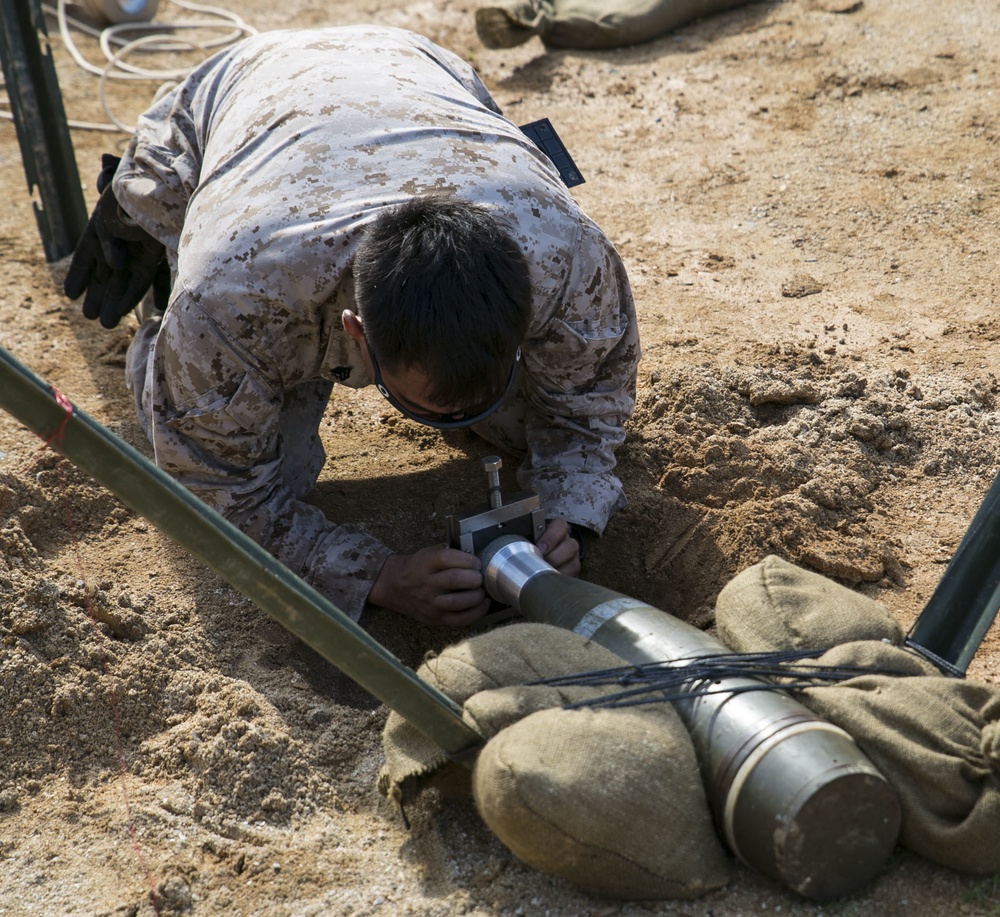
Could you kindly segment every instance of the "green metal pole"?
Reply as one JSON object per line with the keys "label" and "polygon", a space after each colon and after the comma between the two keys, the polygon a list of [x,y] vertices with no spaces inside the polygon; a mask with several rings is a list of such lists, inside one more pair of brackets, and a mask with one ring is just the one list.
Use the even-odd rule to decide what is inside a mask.
{"label": "green metal pole", "polygon": [[86,225],[88,217],[66,116],[42,14],[38,0],[1,0],[0,5],[0,59],[22,156],[29,192],[38,189],[41,205],[33,203],[47,262],[57,261],[73,251]]}
{"label": "green metal pole", "polygon": [[0,346],[0,406],[219,575],[268,614],[404,718],[451,755],[460,759],[480,746],[483,738],[462,719],[461,707],[418,676],[339,609],[194,495],[114,434],[65,400],[61,405],[54,390]]}
{"label": "green metal pole", "polygon": [[1000,604],[1000,474],[998,474],[971,522],[937,587],[908,634],[908,641],[929,650],[964,673],[997,615]]}

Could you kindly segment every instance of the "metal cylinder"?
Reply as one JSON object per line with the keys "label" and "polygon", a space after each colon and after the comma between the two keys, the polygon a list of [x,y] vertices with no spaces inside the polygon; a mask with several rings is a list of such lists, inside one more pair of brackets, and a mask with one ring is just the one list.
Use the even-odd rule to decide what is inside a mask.
{"label": "metal cylinder", "polygon": [[[761,690],[761,679],[725,677],[713,686],[715,693],[673,702],[690,731],[719,828],[729,846],[744,862],[805,896],[829,901],[849,893],[877,875],[892,851],[899,832],[900,810],[894,790],[844,731],[820,718],[781,689]],[[515,607],[526,619],[567,628],[609,649],[629,663],[678,663],[700,657],[729,654],[730,650],[708,634],[656,608],[603,587],[561,575],[545,562],[534,545],[512,535],[495,540],[481,554],[487,591],[496,600]],[[756,689],[747,693],[732,693],[748,685]]]}

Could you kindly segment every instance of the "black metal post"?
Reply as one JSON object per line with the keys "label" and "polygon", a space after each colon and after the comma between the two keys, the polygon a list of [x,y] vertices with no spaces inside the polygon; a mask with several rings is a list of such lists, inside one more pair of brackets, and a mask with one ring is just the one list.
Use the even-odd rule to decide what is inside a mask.
{"label": "black metal post", "polygon": [[37,188],[41,204],[35,199],[33,204],[47,262],[56,261],[72,252],[86,225],[88,216],[44,20],[38,0],[0,0],[0,56],[29,191],[33,196]]}

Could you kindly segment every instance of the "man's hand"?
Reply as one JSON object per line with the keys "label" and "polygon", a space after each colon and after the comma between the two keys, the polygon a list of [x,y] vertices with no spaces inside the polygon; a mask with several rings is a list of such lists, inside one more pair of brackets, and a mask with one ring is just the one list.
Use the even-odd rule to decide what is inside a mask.
{"label": "man's hand", "polygon": [[475,556],[459,550],[445,547],[426,547],[410,555],[394,554],[387,558],[368,596],[371,603],[413,618],[424,624],[457,627],[468,626],[483,617],[489,609],[490,601],[483,587],[480,560]]}
{"label": "man's hand", "polygon": [[564,519],[553,519],[548,524],[537,545],[545,560],[561,574],[575,577],[579,575],[581,568],[582,545],[581,541],[582,535],[577,535]]}
{"label": "man's hand", "polygon": [[122,211],[114,194],[111,181],[118,163],[117,157],[105,155],[103,168],[98,183],[101,195],[75,251],[64,284],[64,292],[72,300],[86,293],[83,305],[83,315],[90,320],[99,318],[102,326],[110,328],[116,327],[121,318],[138,305],[150,287],[154,287],[157,308],[165,308],[169,289],[169,271],[165,257],[165,247],[135,223]]}

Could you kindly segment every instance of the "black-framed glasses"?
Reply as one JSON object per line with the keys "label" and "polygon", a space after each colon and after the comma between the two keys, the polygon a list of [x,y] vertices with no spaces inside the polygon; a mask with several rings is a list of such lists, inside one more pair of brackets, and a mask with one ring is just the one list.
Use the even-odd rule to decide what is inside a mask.
{"label": "black-framed glasses", "polygon": [[418,423],[438,429],[455,429],[473,425],[484,420],[498,410],[512,389],[516,378],[522,350],[518,347],[503,393],[495,402],[484,408],[470,411],[465,410],[444,414],[431,412],[419,413],[406,406],[388,390],[382,378],[378,362],[366,339],[366,344],[372,365],[375,386],[383,397],[397,410],[408,418]]}

